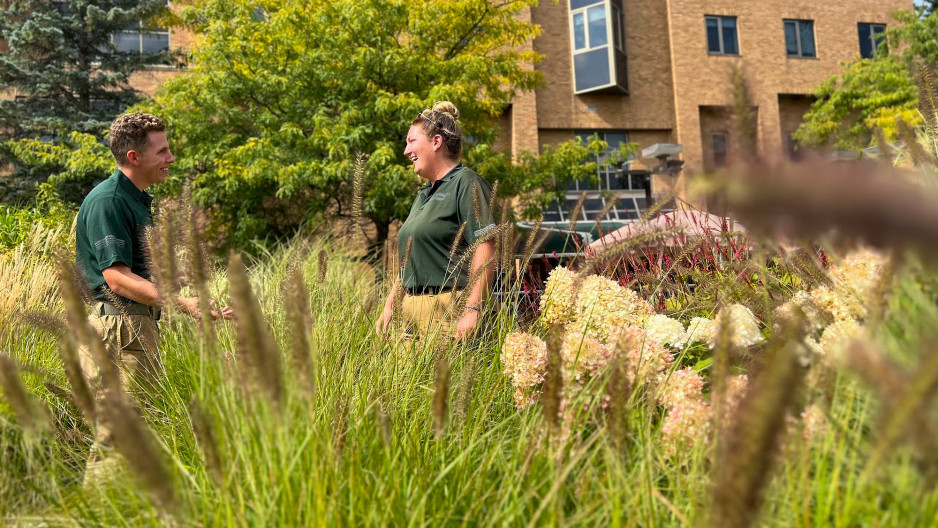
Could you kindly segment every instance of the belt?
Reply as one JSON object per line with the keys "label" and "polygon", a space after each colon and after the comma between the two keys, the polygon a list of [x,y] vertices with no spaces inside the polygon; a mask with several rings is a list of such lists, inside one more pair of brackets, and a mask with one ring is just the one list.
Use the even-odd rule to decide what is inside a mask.
{"label": "belt", "polygon": [[140,303],[132,302],[123,307],[119,307],[107,302],[99,302],[95,307],[96,315],[103,316],[132,315],[142,315],[158,321],[161,316],[161,308],[145,305]]}
{"label": "belt", "polygon": [[413,296],[418,295],[435,295],[447,292],[452,290],[452,286],[418,286],[420,287],[405,288],[406,293]]}

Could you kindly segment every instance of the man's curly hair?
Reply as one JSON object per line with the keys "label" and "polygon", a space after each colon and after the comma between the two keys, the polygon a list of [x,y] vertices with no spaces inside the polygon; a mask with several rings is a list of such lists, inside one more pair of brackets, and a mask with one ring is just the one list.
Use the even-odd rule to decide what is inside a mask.
{"label": "man's curly hair", "polygon": [[148,145],[148,133],[166,131],[165,122],[158,117],[143,113],[128,113],[120,116],[111,123],[108,136],[108,143],[111,151],[116,160],[118,166],[125,166],[127,162],[127,153],[132,150],[139,152],[145,150]]}

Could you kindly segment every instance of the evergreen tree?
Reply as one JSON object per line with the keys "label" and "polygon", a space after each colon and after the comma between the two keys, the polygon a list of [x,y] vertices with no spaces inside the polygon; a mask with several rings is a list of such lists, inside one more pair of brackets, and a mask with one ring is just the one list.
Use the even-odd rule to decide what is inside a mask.
{"label": "evergreen tree", "polygon": [[[0,50],[0,91],[4,96],[0,101],[0,141],[29,138],[41,138],[46,141],[65,140],[70,132],[75,131],[101,136],[114,116],[139,100],[141,95],[127,83],[131,74],[152,65],[165,64],[172,60],[171,52],[142,53],[139,48],[129,51],[128,39],[153,39],[147,32],[152,31],[160,18],[168,15],[165,0],[11,0],[4,3],[0,17],[0,38],[5,44]],[[29,170],[15,155],[11,145],[5,145],[0,154],[2,162],[13,163],[15,175],[7,181],[30,187],[50,174],[49,169]],[[139,33],[121,33],[126,29],[137,29]]]}

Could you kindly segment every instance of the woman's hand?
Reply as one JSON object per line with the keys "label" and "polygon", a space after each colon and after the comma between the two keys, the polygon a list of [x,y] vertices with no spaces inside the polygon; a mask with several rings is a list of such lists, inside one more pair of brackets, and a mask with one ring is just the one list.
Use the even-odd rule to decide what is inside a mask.
{"label": "woman's hand", "polygon": [[459,320],[456,327],[455,338],[457,340],[462,340],[471,337],[475,330],[478,324],[478,320],[480,313],[474,309],[467,308]]}

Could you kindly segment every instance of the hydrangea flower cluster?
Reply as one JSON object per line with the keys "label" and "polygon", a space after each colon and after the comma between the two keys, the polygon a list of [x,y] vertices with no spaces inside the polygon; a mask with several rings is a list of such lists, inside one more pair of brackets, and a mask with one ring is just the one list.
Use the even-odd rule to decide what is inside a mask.
{"label": "hydrangea flower cluster", "polygon": [[572,321],[574,304],[576,296],[575,288],[576,276],[574,272],[563,266],[559,266],[553,269],[549,275],[545,286],[545,290],[540,300],[541,319],[548,324],[566,324]]}
{"label": "hydrangea flower cluster", "polygon": [[688,324],[684,338],[684,342],[689,343],[705,343],[712,347],[714,342],[714,336],[716,328],[713,320],[702,317],[694,317]]}
{"label": "hydrangea flower cluster", "polygon": [[568,331],[565,335],[561,348],[561,354],[566,372],[579,381],[583,380],[585,375],[597,376],[608,363],[613,353],[612,349],[597,339]]}
{"label": "hydrangea flower cluster", "polygon": [[721,326],[725,324],[728,325],[730,340],[735,347],[746,348],[759,342],[763,341],[757,320],[749,308],[737,303],[735,303],[719,311],[714,320],[716,327],[716,332],[714,336],[714,340],[718,339]]}
{"label": "hydrangea flower cluster", "polygon": [[604,277],[593,275],[584,280],[577,294],[574,309],[574,321],[568,330],[595,338],[605,343],[610,342],[610,338],[618,329],[628,326],[643,326],[644,320],[655,312],[648,302],[641,298],[632,290],[621,286],[617,283]]}
{"label": "hydrangea flower cluster", "polygon": [[618,334],[616,348],[626,354],[627,364],[627,376],[630,383],[635,384],[636,380],[647,383],[657,384],[663,380],[667,370],[673,360],[672,356],[668,349],[648,337],[644,331],[634,326],[621,328]]}
{"label": "hydrangea flower cluster", "polygon": [[677,452],[679,447],[689,447],[702,439],[707,439],[710,435],[712,411],[708,403],[701,400],[687,400],[683,404],[670,407],[662,423],[661,432],[664,442],[664,449],[667,454],[672,455]]}
{"label": "hydrangea flower cluster", "polygon": [[685,328],[681,322],[661,314],[656,314],[648,317],[645,322],[644,328],[645,332],[649,338],[663,345],[678,348],[682,347],[686,343],[685,334]]}
{"label": "hydrangea flower cluster", "polygon": [[862,249],[845,257],[841,263],[830,267],[829,274],[834,286],[822,285],[811,291],[811,299],[825,311],[832,315],[835,321],[850,319],[864,319],[868,313],[866,307],[871,301],[878,283],[881,279],[886,262],[885,256],[870,249]]}
{"label": "hydrangea flower cluster", "polygon": [[708,344],[712,348],[716,346],[721,329],[721,325],[725,322],[728,326],[730,340],[735,347],[745,348],[763,341],[757,320],[749,308],[737,303],[735,303],[719,311],[713,320],[700,317],[693,318],[688,325],[684,338],[685,342],[692,343],[699,342]]}
{"label": "hydrangea flower cluster", "polygon": [[659,403],[666,407],[671,407],[680,405],[689,400],[703,399],[703,392],[704,380],[700,374],[692,368],[687,367],[671,373],[658,397]]}
{"label": "hydrangea flower cluster", "polygon": [[518,332],[508,334],[503,345],[501,359],[504,374],[510,377],[515,390],[514,397],[516,407],[523,408],[533,403],[536,399],[538,389],[544,381],[547,359],[547,347],[545,342],[538,337],[525,333]]}
{"label": "hydrangea flower cluster", "polygon": [[[798,317],[804,317],[803,323],[807,326],[810,331],[816,331],[823,327],[825,315],[821,308],[817,305],[811,295],[803,290],[797,290],[791,299],[775,309],[774,314],[775,319],[779,322],[792,322],[796,321]],[[775,329],[779,330],[777,323]]]}

